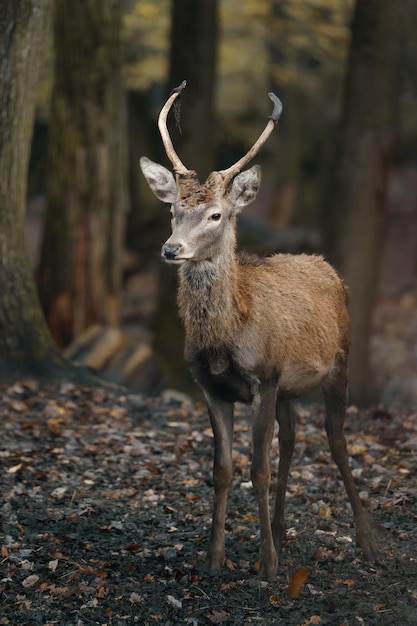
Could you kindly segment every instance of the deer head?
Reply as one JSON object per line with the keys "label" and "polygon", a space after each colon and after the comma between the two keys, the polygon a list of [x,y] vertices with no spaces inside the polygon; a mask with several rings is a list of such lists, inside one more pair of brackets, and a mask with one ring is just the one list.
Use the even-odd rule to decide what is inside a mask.
{"label": "deer head", "polygon": [[274,93],[268,94],[274,104],[274,109],[264,130],[250,150],[236,163],[226,170],[214,171],[210,174],[204,184],[200,184],[196,172],[185,167],[175,151],[166,124],[167,115],[173,103],[186,85],[184,80],[179,87],[173,90],[159,115],[158,125],[167,155],[173,166],[174,176],[169,170],[145,157],[140,158],[140,165],[144,175],[156,197],[160,200],[171,205],[172,234],[162,247],[162,255],[167,262],[180,264],[186,261],[202,261],[209,260],[218,255],[227,239],[234,245],[235,219],[238,212],[256,198],[261,183],[261,168],[256,165],[245,171],[241,171],[254,157],[270,135],[282,111],[282,104]]}

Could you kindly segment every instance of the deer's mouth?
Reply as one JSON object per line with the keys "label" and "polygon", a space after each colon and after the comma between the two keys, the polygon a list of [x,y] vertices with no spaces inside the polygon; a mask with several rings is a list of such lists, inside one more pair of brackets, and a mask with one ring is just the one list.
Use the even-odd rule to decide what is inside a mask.
{"label": "deer's mouth", "polygon": [[186,261],[190,259],[184,258],[170,258],[164,257],[165,262],[169,264],[177,264],[179,265],[186,262]]}

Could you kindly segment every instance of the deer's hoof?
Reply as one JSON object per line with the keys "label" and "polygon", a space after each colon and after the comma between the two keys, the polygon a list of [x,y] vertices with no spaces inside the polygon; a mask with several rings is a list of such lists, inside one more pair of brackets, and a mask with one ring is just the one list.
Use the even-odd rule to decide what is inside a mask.
{"label": "deer's hoof", "polygon": [[273,557],[265,561],[261,561],[259,573],[260,578],[269,582],[273,582],[275,580],[277,571],[278,563],[277,555],[273,555]]}
{"label": "deer's hoof", "polygon": [[207,569],[210,576],[218,576],[225,562],[225,553],[223,552],[218,554],[208,554],[205,563],[205,568]]}
{"label": "deer's hoof", "polygon": [[364,558],[369,561],[377,561],[379,556],[379,551],[375,541],[373,533],[371,527],[367,521],[363,521],[357,525],[356,530],[356,544],[361,550]]}
{"label": "deer's hoof", "polygon": [[276,576],[277,568],[272,568],[265,566],[261,566],[259,574],[260,578],[268,582],[272,582],[275,580]]}
{"label": "deer's hoof", "polygon": [[370,562],[378,561],[380,554],[377,546],[372,536],[365,541],[363,540],[356,542],[358,547],[361,549],[364,559]]}

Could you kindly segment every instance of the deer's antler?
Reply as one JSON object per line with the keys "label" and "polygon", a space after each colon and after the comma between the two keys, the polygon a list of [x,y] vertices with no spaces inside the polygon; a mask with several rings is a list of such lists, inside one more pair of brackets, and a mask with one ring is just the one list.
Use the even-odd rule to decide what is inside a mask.
{"label": "deer's antler", "polygon": [[229,181],[237,175],[256,155],[268,138],[275,126],[282,112],[282,104],[280,100],[272,91],[267,94],[274,104],[274,108],[267,124],[264,130],[258,139],[249,151],[238,161],[233,165],[227,169],[219,171],[224,181]]}
{"label": "deer's antler", "polygon": [[173,89],[169,97],[159,115],[158,122],[158,126],[165,149],[167,155],[173,166],[175,173],[180,174],[186,174],[190,171],[184,165],[176,153],[171,140],[167,127],[167,116],[174,102],[180,93],[182,92],[186,85],[185,79],[179,86]]}

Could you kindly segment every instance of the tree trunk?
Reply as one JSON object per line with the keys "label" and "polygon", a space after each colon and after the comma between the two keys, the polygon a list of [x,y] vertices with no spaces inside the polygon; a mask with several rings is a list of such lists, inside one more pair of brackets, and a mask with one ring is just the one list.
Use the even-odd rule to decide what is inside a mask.
{"label": "tree trunk", "polygon": [[57,3],[54,29],[56,55],[49,146],[47,183],[48,201],[39,273],[39,287],[42,303],[49,326],[58,345],[65,346],[84,329],[95,322],[111,325],[118,325],[121,282],[121,258],[127,202],[127,164],[126,101],[121,76],[121,9],[119,0],[86,0],[79,2],[61,0]]}
{"label": "tree trunk", "polygon": [[0,285],[0,378],[10,378],[17,375],[48,375],[52,372],[65,367],[64,361],[52,340],[42,314],[28,260],[24,227],[26,200],[28,162],[33,126],[38,72],[42,58],[43,45],[49,29],[52,5],[52,0],[15,0],[14,2],[4,3],[0,12]]}
{"label": "tree trunk", "polygon": [[393,142],[395,87],[394,81],[399,19],[402,5],[389,0],[357,0],[354,18],[339,144],[333,165],[332,186],[326,209],[325,246],[329,259],[338,267],[349,288],[352,329],[352,344],[350,360],[350,383],[351,401],[361,405],[369,403],[372,393],[369,372],[369,338],[379,272],[386,214],[386,194]]}
{"label": "tree trunk", "polygon": [[[171,49],[169,79],[170,89],[187,79],[187,86],[182,97],[180,132],[172,123],[173,114],[168,122],[171,127],[170,131],[175,148],[186,167],[196,170],[202,182],[214,167],[214,137],[215,133],[214,110],[214,98],[217,54],[218,22],[217,0],[173,0],[171,35]],[[196,387],[192,382],[182,356],[184,336],[182,326],[177,316],[176,295],[177,276],[172,267],[161,266],[158,306],[154,329],[155,333],[154,349],[167,377],[168,385],[189,392],[196,392]],[[165,219],[169,220],[168,211]]]}
{"label": "tree trunk", "polygon": [[214,137],[215,133],[214,110],[215,79],[217,56],[218,32],[217,0],[173,0],[172,13],[169,82],[170,89],[178,85],[186,78],[187,87],[183,97],[180,126],[181,133],[173,127],[172,132],[174,144],[185,165],[191,169],[196,170],[202,183],[214,167]]}

